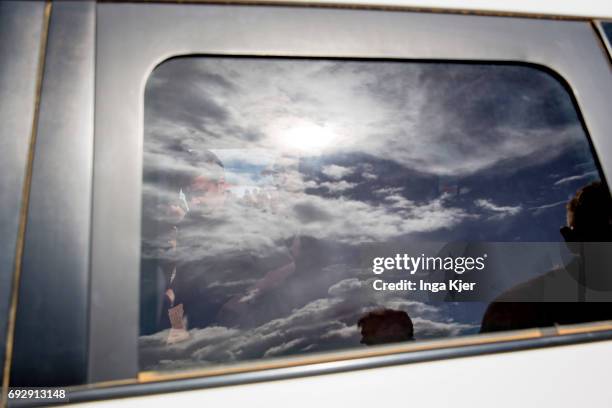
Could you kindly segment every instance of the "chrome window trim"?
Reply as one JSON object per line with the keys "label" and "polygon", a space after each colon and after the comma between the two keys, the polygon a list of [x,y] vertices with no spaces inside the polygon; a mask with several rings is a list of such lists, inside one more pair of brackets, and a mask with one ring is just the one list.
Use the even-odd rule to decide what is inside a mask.
{"label": "chrome window trim", "polygon": [[103,3],[97,5],[95,132],[89,351],[89,382],[95,382],[134,378],[138,372],[137,350],[139,305],[140,223],[143,131],[144,87],[149,75],[157,65],[170,57],[193,54],[216,55],[399,59],[482,61],[527,63],[543,66],[556,72],[570,84],[606,179],[612,178],[612,117],[606,108],[612,104],[612,78],[607,57],[603,52],[596,34],[588,22],[363,10],[320,8],[231,6],[225,5],[129,4]]}

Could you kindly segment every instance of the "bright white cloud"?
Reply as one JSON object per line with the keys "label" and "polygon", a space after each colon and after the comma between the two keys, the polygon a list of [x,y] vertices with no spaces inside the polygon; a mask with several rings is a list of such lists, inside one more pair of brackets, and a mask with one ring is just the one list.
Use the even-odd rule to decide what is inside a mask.
{"label": "bright white cloud", "polygon": [[335,193],[336,192],[340,192],[344,191],[349,190],[357,186],[357,183],[351,183],[344,180],[340,180],[342,181],[334,182],[325,182],[318,184],[322,187],[324,187],[327,189],[331,192]]}
{"label": "bright white cloud", "polygon": [[330,165],[322,167],[322,173],[334,179],[338,180],[343,178],[350,174],[354,171],[352,168],[335,165]]}
{"label": "bright white cloud", "polygon": [[490,217],[496,219],[501,219],[519,214],[522,210],[522,206],[502,206],[494,204],[492,201],[484,199],[479,199],[474,201],[475,205],[488,211],[494,214]]}
{"label": "bright white cloud", "polygon": [[593,178],[598,175],[598,171],[590,171],[585,173],[577,175],[567,177],[560,179],[553,184],[557,186],[575,181],[582,180],[589,178]]}

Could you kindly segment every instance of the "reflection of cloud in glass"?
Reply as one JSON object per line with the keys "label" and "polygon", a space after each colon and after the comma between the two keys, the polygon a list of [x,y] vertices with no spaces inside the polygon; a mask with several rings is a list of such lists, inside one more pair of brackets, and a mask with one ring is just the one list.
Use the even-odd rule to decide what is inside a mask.
{"label": "reflection of cloud in glass", "polygon": [[353,173],[354,169],[336,165],[332,165],[326,166],[322,168],[322,173],[334,179],[341,179],[349,174]]}
{"label": "reflection of cloud in glass", "polygon": [[[157,79],[147,86],[147,100],[157,101],[147,106],[146,129],[149,148],[156,140],[166,143],[171,138],[206,140],[211,147],[265,147],[294,150],[304,154],[359,151],[394,160],[406,166],[438,174],[469,174],[514,158],[522,158],[536,162],[554,157],[583,136],[569,99],[561,85],[546,74],[529,67],[452,65],[439,64],[296,61],[209,59],[195,63],[179,60],[163,64],[154,74]],[[187,75],[179,77],[175,73],[185,65],[192,65]],[[222,80],[209,86],[201,81],[213,76]],[[186,88],[181,95],[170,90],[175,88]],[[188,115],[184,111],[185,105],[190,106]],[[164,102],[170,93],[173,97]]]}
{"label": "reflection of cloud in glass", "polygon": [[166,368],[164,361],[178,361],[180,367],[196,364],[225,363],[299,353],[330,350],[359,345],[360,336],[356,323],[361,316],[371,310],[381,307],[386,307],[406,311],[413,319],[416,339],[421,339],[454,336],[475,331],[476,326],[455,321],[444,316],[440,308],[415,301],[403,299],[390,292],[376,292],[371,290],[371,281],[362,281],[353,278],[338,282],[329,288],[329,297],[314,300],[283,317],[277,318],[251,329],[241,329],[218,326],[191,330],[189,341],[168,346],[166,340],[168,332],[164,331],[148,336],[141,336],[139,343],[141,366],[145,369]]}
{"label": "reflection of cloud in glass", "polygon": [[502,219],[509,216],[513,216],[518,214],[522,211],[522,206],[502,206],[494,204],[492,201],[484,199],[479,199],[475,201],[476,206],[480,207],[492,213],[491,219]]}
{"label": "reflection of cloud in glass", "polygon": [[[426,240],[440,246],[453,241],[559,241],[558,227],[565,218],[563,204],[581,183],[597,175],[583,131],[565,88],[549,75],[530,67],[502,65],[211,58],[174,59],[156,69],[146,87],[143,202],[143,258],[179,262],[177,277],[189,262],[205,269],[198,281],[206,298],[219,307],[231,297],[248,310],[236,321],[211,317],[212,326],[191,329],[189,341],[166,346],[166,331],[140,338],[142,368],[229,362],[358,346],[357,319],[373,308],[384,307],[407,312],[413,321],[417,339],[474,333],[482,307],[431,304],[422,296],[373,291],[371,270],[358,263],[358,257],[393,248],[407,253]],[[222,163],[228,193],[222,209],[190,213],[177,226],[166,210],[177,202],[184,175],[202,171],[183,157],[186,148],[214,153]],[[272,259],[290,259],[290,268],[280,268]],[[271,270],[282,276],[262,282],[262,275]],[[296,237],[301,239],[300,255],[294,255]],[[178,231],[178,246],[167,245]],[[389,271],[386,278],[403,278]],[[248,265],[271,263],[258,269]]]}
{"label": "reflection of cloud in glass", "polygon": [[277,212],[267,211],[238,203],[227,203],[222,212],[223,222],[213,229],[206,229],[197,224],[192,225],[186,224],[181,227],[181,245],[177,252],[172,251],[170,256],[182,259],[198,259],[223,253],[236,248],[249,248],[255,251],[263,251],[277,241],[289,238],[297,233],[321,239],[329,239],[354,245],[370,242],[383,242],[405,234],[451,228],[471,216],[463,210],[448,206],[447,199],[443,196],[422,204],[413,203],[399,196],[389,196],[389,200],[375,205],[361,201],[342,198],[327,198],[300,193],[288,194],[280,191],[278,198]]}
{"label": "reflection of cloud in glass", "polygon": [[302,119],[287,119],[285,124],[278,124],[270,130],[270,135],[275,145],[283,150],[305,154],[320,154],[336,142],[338,137],[334,131],[329,127],[315,124]]}
{"label": "reflection of cloud in glass", "polygon": [[582,182],[590,180],[596,180],[598,179],[598,175],[597,171],[593,170],[595,171],[591,171],[581,174],[565,177],[555,182],[554,185],[559,185],[564,184],[575,181],[580,181]]}

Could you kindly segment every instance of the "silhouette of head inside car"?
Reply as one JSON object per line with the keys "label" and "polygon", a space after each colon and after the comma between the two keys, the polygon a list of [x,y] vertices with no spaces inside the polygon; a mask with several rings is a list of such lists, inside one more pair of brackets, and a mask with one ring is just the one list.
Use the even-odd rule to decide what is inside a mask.
{"label": "silhouette of head inside car", "polygon": [[546,327],[558,324],[572,324],[612,319],[612,254],[610,248],[612,241],[612,200],[606,186],[599,181],[583,186],[567,204],[567,225],[559,230],[574,258],[565,265],[543,274],[509,289],[496,298],[487,308],[482,321],[481,332],[522,329],[537,327]]}
{"label": "silhouette of head inside car", "polygon": [[406,312],[397,310],[387,309],[378,309],[370,312],[360,318],[357,324],[361,331],[362,338],[361,343],[369,346],[374,345],[414,340],[414,330],[412,321]]}

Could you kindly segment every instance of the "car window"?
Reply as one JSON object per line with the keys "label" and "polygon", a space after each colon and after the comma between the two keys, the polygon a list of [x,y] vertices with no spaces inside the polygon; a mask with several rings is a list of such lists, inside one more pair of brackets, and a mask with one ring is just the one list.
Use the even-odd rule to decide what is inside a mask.
{"label": "car window", "polygon": [[604,43],[606,43],[606,46],[609,54],[610,53],[612,52],[611,46],[612,44],[612,22],[602,22],[600,23],[601,29],[601,35],[605,37]]}
{"label": "car window", "polygon": [[524,65],[435,62],[211,57],[174,58],[157,67],[147,82],[145,95],[139,360],[141,370],[171,370],[436,338],[609,319],[610,283],[601,273],[610,265],[610,199],[569,91],[557,76],[540,68]]}
{"label": "car window", "polygon": [[608,39],[609,42],[612,43],[612,22],[604,22],[603,24],[602,22],[602,27],[605,34]]}

